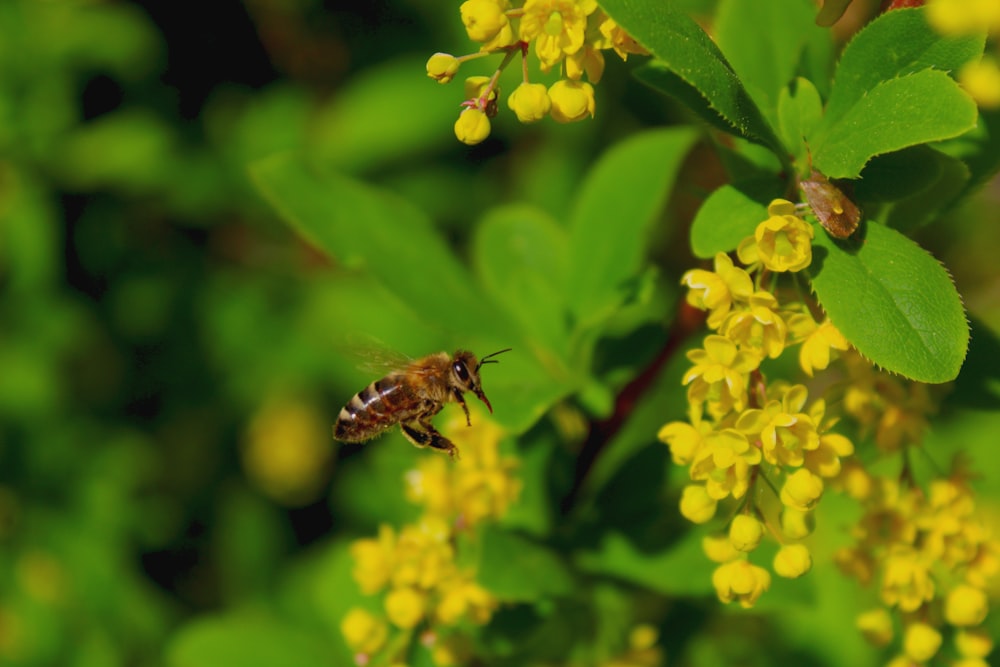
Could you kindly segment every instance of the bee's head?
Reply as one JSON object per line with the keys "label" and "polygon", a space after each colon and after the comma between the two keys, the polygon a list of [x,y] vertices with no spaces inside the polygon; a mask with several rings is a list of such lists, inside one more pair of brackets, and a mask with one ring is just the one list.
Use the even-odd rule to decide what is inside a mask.
{"label": "bee's head", "polygon": [[451,371],[454,384],[462,392],[470,391],[486,405],[492,414],[492,406],[483,391],[479,374],[480,368],[484,365],[490,363],[498,363],[495,359],[490,358],[511,350],[507,348],[485,356],[478,362],[475,355],[470,352],[462,350],[457,351],[453,357]]}

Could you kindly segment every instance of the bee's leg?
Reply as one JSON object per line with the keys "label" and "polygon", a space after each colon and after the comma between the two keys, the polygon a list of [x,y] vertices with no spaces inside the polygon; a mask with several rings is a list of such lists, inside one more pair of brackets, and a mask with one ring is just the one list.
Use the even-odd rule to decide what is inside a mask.
{"label": "bee's leg", "polygon": [[[411,443],[418,447],[430,447],[448,453],[451,458],[458,460],[459,454],[457,446],[438,432],[429,422],[420,420],[416,422],[402,423],[400,425],[404,435]],[[425,430],[420,430],[412,425],[417,422]]]}
{"label": "bee's leg", "polygon": [[455,399],[461,406],[465,414],[467,421],[467,426],[471,426],[471,420],[469,410],[465,401],[463,393],[457,389],[453,389],[453,394]]}

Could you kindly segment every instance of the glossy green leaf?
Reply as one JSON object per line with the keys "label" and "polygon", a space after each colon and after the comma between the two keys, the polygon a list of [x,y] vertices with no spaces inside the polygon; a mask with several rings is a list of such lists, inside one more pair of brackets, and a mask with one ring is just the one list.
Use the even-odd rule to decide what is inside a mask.
{"label": "glossy green leaf", "polygon": [[944,72],[929,69],[880,83],[848,110],[811,145],[815,167],[830,178],[856,178],[872,157],[920,144],[955,137],[975,127],[978,112],[974,101]]}
{"label": "glossy green leaf", "polygon": [[933,222],[958,200],[959,196],[967,189],[970,178],[969,168],[962,162],[955,158],[934,151],[934,158],[939,171],[931,184],[909,197],[895,203],[885,217],[886,224],[903,232],[911,231]]}
{"label": "glossy green leaf", "polygon": [[[810,0],[771,0],[767,2],[747,2],[743,0],[723,0],[717,8],[713,32],[716,42],[744,86],[772,127],[776,127],[779,94],[793,78],[799,65],[803,50],[810,41],[830,40],[830,32],[818,28],[813,21],[814,5]],[[763,40],[760,31],[747,28],[754,25],[767,26],[768,37]]]}
{"label": "glossy green leaf", "polygon": [[218,667],[222,665],[239,665],[243,667],[285,667],[290,664],[305,667],[331,667],[335,664],[329,654],[330,648],[319,637],[297,627],[287,626],[277,619],[263,616],[241,615],[230,615],[199,620],[189,624],[176,634],[166,653],[168,667]]}
{"label": "glossy green leaf", "polygon": [[821,96],[810,80],[798,77],[788,86],[781,90],[777,104],[778,126],[786,146],[792,150],[798,162],[804,162],[808,160],[805,138],[811,135],[822,119],[823,109]]}
{"label": "glossy green leaf", "polygon": [[517,320],[528,337],[542,341],[550,350],[560,353],[566,352],[568,335],[565,296],[565,284],[567,272],[567,234],[548,215],[538,209],[526,206],[510,206],[491,210],[478,226],[473,247],[474,268],[481,282],[497,303],[506,307],[511,317]]}
{"label": "glossy green leaf", "polygon": [[983,52],[984,35],[945,37],[933,30],[928,23],[922,7],[885,12],[856,34],[843,51],[835,75],[834,83],[826,109],[826,124],[835,123],[880,83],[930,68],[955,73],[962,65]]}
{"label": "glossy green leaf", "polygon": [[884,369],[921,382],[940,383],[955,379],[961,367],[968,347],[969,330],[961,299],[944,267],[932,256],[915,243],[895,230],[869,221],[862,232],[846,242],[837,242],[821,231],[816,234],[813,264],[810,269],[812,285],[822,306],[832,321],[861,354]]}
{"label": "glossy green leaf", "polygon": [[783,183],[776,178],[761,177],[721,186],[712,193],[699,209],[692,224],[690,235],[692,251],[698,257],[709,259],[719,252],[729,252],[735,249],[744,238],[753,233],[756,226],[767,218],[767,207],[771,200],[782,195]]}
{"label": "glossy green leaf", "polygon": [[624,299],[624,283],[640,272],[645,259],[650,229],[660,215],[677,173],[697,134],[689,129],[667,129],[643,133],[619,144],[605,154],[593,168],[584,182],[570,220],[569,269],[566,288],[569,305],[579,321],[594,321],[608,316]]}
{"label": "glossy green leaf", "polygon": [[575,584],[565,562],[550,548],[529,538],[494,527],[485,527],[481,536],[480,559],[477,571],[477,581],[503,602],[529,602],[538,601],[554,596],[569,595],[574,589]]}
{"label": "glossy green leaf", "polygon": [[[766,146],[778,153],[782,151],[779,140],[730,65],[712,40],[690,17],[665,2],[643,2],[636,0],[602,0],[601,7],[659,61],[656,67],[643,73],[640,78],[651,85],[674,95],[704,117],[706,108],[721,117],[729,131]],[[690,90],[678,96],[678,78]],[[672,76],[662,76],[667,70]]]}
{"label": "glossy green leaf", "polygon": [[934,184],[940,177],[943,171],[942,154],[926,146],[915,146],[904,150],[874,157],[866,166],[858,179],[853,182],[853,192],[855,200],[864,201],[895,201],[913,196]]}
{"label": "glossy green leaf", "polygon": [[296,158],[281,156],[255,163],[251,171],[257,186],[277,211],[311,243],[345,264],[366,268],[401,299],[448,332],[464,332],[462,338],[479,337],[492,340],[505,337],[506,323],[473,287],[470,275],[421,212],[392,194],[340,175],[322,174]]}

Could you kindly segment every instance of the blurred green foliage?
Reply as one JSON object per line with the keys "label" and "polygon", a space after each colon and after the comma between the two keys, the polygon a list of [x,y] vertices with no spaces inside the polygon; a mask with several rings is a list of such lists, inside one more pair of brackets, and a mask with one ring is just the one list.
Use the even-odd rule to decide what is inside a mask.
{"label": "blurred green foliage", "polygon": [[[482,579],[508,603],[481,641],[504,663],[587,661],[615,653],[633,623],[656,618],[667,655],[687,664],[874,664],[849,622],[867,595],[829,574],[773,588],[763,615],[732,614],[710,599],[710,565],[698,551],[699,533],[682,526],[658,426],[683,414],[681,341],[668,339],[680,272],[692,264],[683,223],[723,176],[690,128],[639,131],[685,120],[685,111],[632,80],[625,65],[609,60],[595,121],[569,127],[520,127],[502,113],[488,142],[472,150],[455,143],[451,127],[459,103],[422,73],[428,53],[468,50],[455,6],[423,0],[341,6],[319,0],[220,1],[210,13],[184,3],[6,0],[0,10],[0,663],[27,667],[345,665],[351,660],[338,628],[346,609],[364,602],[351,580],[347,540],[414,517],[401,483],[417,454],[395,432],[364,449],[330,442],[328,427],[347,398],[374,379],[346,350],[356,335],[369,335],[410,356],[465,346],[479,353],[514,346],[485,381],[499,421],[517,434],[525,489],[520,507],[483,539]],[[941,251],[976,260],[954,267],[967,302],[992,327],[1000,313],[971,283],[986,271],[998,238],[985,243],[948,239]],[[989,460],[986,435],[997,427],[995,413],[978,413],[974,420],[944,421],[935,435],[946,447],[950,431]],[[852,508],[829,507],[831,524],[847,519]],[[629,403],[626,423],[613,421],[621,401]],[[704,11],[714,3],[688,2],[676,6]],[[536,567],[530,580],[509,576]],[[996,392],[995,376],[977,378]]]}

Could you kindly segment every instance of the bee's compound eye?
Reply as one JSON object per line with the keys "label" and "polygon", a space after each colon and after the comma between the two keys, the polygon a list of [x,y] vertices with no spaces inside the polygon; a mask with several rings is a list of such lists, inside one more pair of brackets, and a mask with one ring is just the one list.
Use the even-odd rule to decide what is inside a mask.
{"label": "bee's compound eye", "polygon": [[456,361],[453,365],[453,369],[456,376],[463,384],[467,384],[470,378],[468,370],[464,362],[462,361]]}

